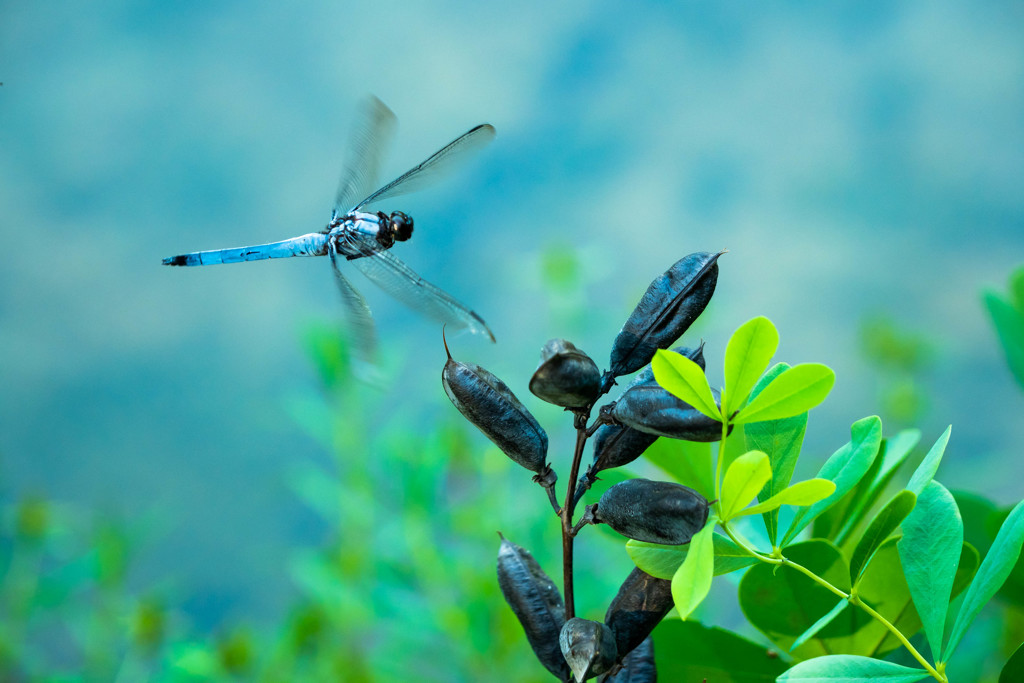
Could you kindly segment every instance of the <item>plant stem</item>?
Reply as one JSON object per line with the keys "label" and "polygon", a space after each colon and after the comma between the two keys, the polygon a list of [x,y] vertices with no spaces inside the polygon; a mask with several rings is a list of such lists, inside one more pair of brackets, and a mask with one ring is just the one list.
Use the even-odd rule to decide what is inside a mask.
{"label": "plant stem", "polygon": [[566,620],[573,618],[575,614],[573,580],[573,515],[575,507],[575,501],[574,494],[584,447],[587,437],[585,422],[581,426],[577,423],[577,435],[572,464],[566,490],[566,499],[561,511],[562,540],[563,552],[563,569],[564,599],[566,614]]}
{"label": "plant stem", "polygon": [[[717,501],[721,500],[721,472],[725,455],[725,446],[728,434],[728,424],[723,415],[722,426],[722,434],[720,439],[714,481],[714,496]],[[721,506],[719,502],[719,512],[721,512]]]}
{"label": "plant stem", "polygon": [[789,567],[802,573],[809,578],[839,597],[862,609],[888,629],[931,676],[944,683],[948,681],[945,675],[936,670],[910,642],[898,628],[854,594],[847,593],[805,567],[784,557],[772,557],[760,553],[735,534],[727,522],[719,524],[731,540],[752,556],[764,562]]}

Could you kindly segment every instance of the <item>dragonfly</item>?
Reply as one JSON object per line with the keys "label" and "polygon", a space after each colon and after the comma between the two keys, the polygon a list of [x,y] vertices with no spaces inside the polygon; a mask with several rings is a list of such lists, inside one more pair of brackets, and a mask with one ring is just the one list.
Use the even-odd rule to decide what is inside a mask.
{"label": "dragonfly", "polygon": [[410,240],[414,224],[412,217],[402,211],[372,212],[370,206],[380,201],[423,189],[450,172],[493,139],[496,131],[489,123],[474,127],[387,184],[376,187],[381,159],[393,136],[397,120],[393,112],[377,98],[371,96],[360,109],[349,140],[348,151],[330,220],[323,230],[276,242],[243,247],[187,253],[162,259],[164,266],[196,266],[304,256],[329,256],[336,285],[340,292],[358,359],[372,366],[377,337],[372,314],[365,299],[342,271],[350,264],[395,299],[452,330],[465,329],[494,341],[494,335],[480,316],[438,287],[423,279],[390,251],[395,243]]}

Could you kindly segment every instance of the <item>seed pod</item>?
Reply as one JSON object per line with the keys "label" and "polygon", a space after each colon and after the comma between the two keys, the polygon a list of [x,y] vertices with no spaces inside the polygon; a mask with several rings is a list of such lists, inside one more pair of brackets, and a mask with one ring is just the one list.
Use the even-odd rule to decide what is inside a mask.
{"label": "seed pod", "polygon": [[559,635],[565,621],[565,610],[562,596],[553,582],[527,550],[509,541],[502,536],[497,563],[498,582],[503,595],[523,627],[528,640],[540,662],[561,681],[567,681],[570,673],[568,665],[559,647]]}
{"label": "seed pod", "polygon": [[611,487],[602,495],[594,515],[596,521],[605,523],[620,534],[635,540],[672,545],[688,544],[694,534],[703,528],[708,516],[708,500],[692,489],[675,483],[639,479],[626,480]]}
{"label": "seed pod", "polygon": [[567,621],[561,630],[559,640],[562,655],[572,670],[575,681],[580,682],[608,671],[615,663],[617,656],[615,641],[612,632],[605,624],[576,617]]}
{"label": "seed pod", "polygon": [[718,274],[717,260],[722,252],[715,254],[699,252],[685,257],[652,282],[615,340],[611,354],[609,374],[612,378],[631,373],[649,363],[657,349],[667,348],[682,335],[705,308],[714,291]]}
{"label": "seed pod", "polygon": [[[721,423],[704,415],[688,404],[668,392],[658,384],[653,375],[653,370],[648,366],[631,381],[615,403],[611,404],[610,414],[616,421],[640,431],[659,436],[702,442],[717,441],[721,436]],[[696,349],[680,348],[672,350],[697,362],[704,369],[703,344]]]}
{"label": "seed pod", "polygon": [[599,394],[600,372],[595,362],[585,353],[566,340],[552,339],[545,344],[541,352],[542,359],[529,384],[530,391],[543,400],[565,408],[580,408],[590,405]]}
{"label": "seed pod", "polygon": [[610,675],[603,679],[600,683],[656,683],[657,678],[655,664],[653,642],[652,638],[648,637],[624,658],[622,668],[614,675]]}
{"label": "seed pod", "polygon": [[722,423],[705,415],[688,404],[669,393],[652,379],[649,383],[631,384],[615,403],[611,411],[612,418],[631,428],[654,435],[699,442],[711,442],[721,439]]}
{"label": "seed pod", "polygon": [[544,472],[548,443],[548,437],[536,420],[504,383],[489,371],[475,364],[455,361],[449,353],[442,374],[442,383],[449,398],[459,411],[515,462],[536,473]]}
{"label": "seed pod", "polygon": [[660,621],[667,615],[674,605],[671,589],[671,581],[654,577],[644,572],[638,568],[634,568],[622,585],[606,612],[604,621],[613,632],[620,657],[630,653],[647,638]]}
{"label": "seed pod", "polygon": [[595,460],[588,471],[594,475],[601,471],[625,465],[635,460],[651,445],[657,440],[658,436],[620,425],[602,425],[595,434],[593,452]]}

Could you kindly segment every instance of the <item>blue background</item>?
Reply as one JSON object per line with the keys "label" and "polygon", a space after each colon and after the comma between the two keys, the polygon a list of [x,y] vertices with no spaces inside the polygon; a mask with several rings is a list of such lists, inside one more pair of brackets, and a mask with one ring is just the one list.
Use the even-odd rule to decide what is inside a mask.
{"label": "blue background", "polygon": [[[106,3],[5,3],[0,10],[0,445],[3,496],[35,491],[116,514],[149,531],[142,574],[173,578],[196,596],[190,611],[201,621],[278,614],[292,590],[284,557],[294,545],[315,541],[320,530],[287,486],[295,462],[326,457],[287,412],[291,400],[318,390],[299,331],[311,322],[341,319],[327,260],[302,259],[187,270],[160,267],[164,255],[276,240],[321,229],[328,219],[352,111],[364,94],[375,93],[397,113],[401,127],[384,175],[395,176],[477,122],[492,122],[499,137],[464,170],[436,189],[384,204],[415,216],[417,234],[395,254],[479,312],[494,329],[498,344],[463,335],[450,341],[461,357],[491,368],[534,408],[525,386],[546,338],[566,335],[605,366],[613,335],[651,279],[688,252],[725,249],[716,300],[696,331],[708,342],[709,378],[720,385],[722,348],[732,329],[756,314],[771,317],[781,332],[780,360],[827,362],[839,375],[831,399],[813,413],[802,467],[812,469],[848,438],[848,424],[878,410],[878,378],[857,349],[863,317],[884,312],[929,339],[936,359],[925,379],[932,406],[922,426],[927,444],[954,423],[942,481],[1008,502],[1024,497],[1017,466],[1024,437],[1021,394],[1007,371],[978,295],[981,286],[1002,284],[1024,257],[1024,14],[1016,2],[800,3],[501,3],[412,2],[336,3]],[[444,355],[438,328],[356,279],[376,314],[394,382],[390,406],[415,425],[449,413],[438,379]],[[541,256],[555,246],[572,247],[581,262],[582,289],[561,307],[542,288]],[[553,461],[565,469],[572,444],[554,436]]]}

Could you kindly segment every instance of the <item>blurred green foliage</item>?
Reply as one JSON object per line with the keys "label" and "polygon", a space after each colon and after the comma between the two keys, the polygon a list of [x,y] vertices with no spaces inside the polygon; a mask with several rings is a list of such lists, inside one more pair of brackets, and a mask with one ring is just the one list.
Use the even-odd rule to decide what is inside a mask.
{"label": "blurred green foliage", "polygon": [[934,362],[935,351],[924,334],[911,330],[885,315],[873,315],[864,319],[860,326],[860,346],[862,354],[869,364],[878,371],[876,385],[880,411],[889,423],[907,426],[920,420],[929,410],[928,396],[922,386],[922,380]]}
{"label": "blurred green foliage", "polygon": [[[558,526],[541,490],[481,436],[467,428],[454,410],[444,410],[429,432],[407,426],[423,423],[389,411],[387,394],[353,381],[343,338],[331,327],[313,326],[305,334],[305,343],[323,386],[320,393],[290,400],[285,409],[331,456],[329,462],[304,462],[289,477],[294,492],[324,521],[327,531],[321,546],[298,549],[286,559],[300,594],[281,624],[236,624],[211,633],[198,632],[183,616],[180,596],[133,589],[128,578],[136,542],[126,525],[36,495],[2,504],[0,536],[0,681],[74,680],[231,681],[543,681],[548,674],[535,662],[518,622],[503,601],[495,577],[498,530],[531,548],[538,560],[558,577]],[[589,577],[579,579],[586,592]]]}
{"label": "blurred green foliage", "polygon": [[983,294],[983,299],[991,318],[1011,372],[1020,386],[1024,389],[1024,265],[1012,273],[1009,279],[1008,291],[1005,295],[993,289],[986,289]]}

